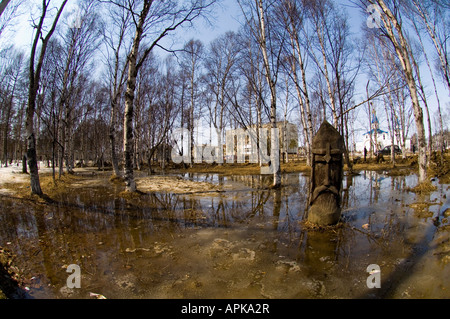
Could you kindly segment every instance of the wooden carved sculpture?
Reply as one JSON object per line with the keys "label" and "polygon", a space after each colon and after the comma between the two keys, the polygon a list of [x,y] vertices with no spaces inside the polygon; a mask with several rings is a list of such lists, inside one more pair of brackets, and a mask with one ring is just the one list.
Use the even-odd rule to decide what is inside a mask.
{"label": "wooden carved sculpture", "polygon": [[339,221],[341,213],[341,190],[343,175],[343,154],[345,145],[343,138],[335,128],[326,121],[324,121],[313,139],[312,146],[312,161],[309,208],[308,215],[308,221],[321,226],[333,225]]}

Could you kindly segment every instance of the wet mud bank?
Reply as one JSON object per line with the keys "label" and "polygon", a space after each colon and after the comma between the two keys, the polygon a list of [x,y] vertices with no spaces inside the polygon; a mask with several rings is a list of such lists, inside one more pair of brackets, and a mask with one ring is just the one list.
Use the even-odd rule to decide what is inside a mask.
{"label": "wet mud bank", "polygon": [[0,299],[26,299],[30,297],[27,292],[27,291],[23,289],[26,283],[21,282],[21,278],[20,271],[18,267],[14,265],[14,255],[8,250],[0,247]]}
{"label": "wet mud bank", "polygon": [[[15,255],[14,262],[20,269],[20,287],[33,298],[177,298],[448,298],[450,294],[450,260],[449,185],[434,181],[435,190],[419,193],[410,190],[418,183],[415,174],[397,176],[362,170],[359,175],[344,176],[341,223],[329,229],[312,228],[305,220],[309,177],[303,173],[284,173],[281,189],[272,190],[270,176],[248,175],[224,175],[200,173],[150,177],[138,176],[137,183],[142,195],[128,197],[123,195],[123,185],[109,181],[108,173],[85,173],[77,175],[47,192],[50,201],[36,200],[9,193],[0,195],[0,245]],[[367,267],[373,263],[380,267],[381,288],[367,288]],[[69,288],[74,273],[68,272],[70,264],[79,266],[79,288]]]}

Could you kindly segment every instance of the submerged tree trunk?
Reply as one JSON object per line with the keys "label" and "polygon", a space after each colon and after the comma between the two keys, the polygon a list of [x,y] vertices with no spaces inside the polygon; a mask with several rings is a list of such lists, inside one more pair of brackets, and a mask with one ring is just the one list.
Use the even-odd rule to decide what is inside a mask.
{"label": "submerged tree trunk", "polygon": [[[262,0],[258,0],[259,14],[259,31],[261,51],[262,51],[266,79],[268,83],[270,91],[270,120],[272,129],[277,129],[276,120],[276,84],[272,76],[272,72],[270,66],[267,47],[266,32],[266,28],[264,14],[264,10]],[[271,143],[271,164],[273,171],[273,187],[279,187],[281,183],[280,150],[279,147],[277,148],[274,147],[273,143]],[[271,134],[271,140],[275,141],[278,136],[275,137]],[[277,152],[278,154],[273,153]]]}
{"label": "submerged tree trunk", "polygon": [[65,124],[63,130],[65,131],[64,136],[65,137],[63,142],[64,144],[64,155],[66,167],[66,173],[69,174],[73,174],[73,170],[71,158],[72,156],[72,147],[71,143],[72,139],[71,126],[72,119],[71,118],[71,110],[68,106],[66,100],[65,113],[65,118],[64,122]]}
{"label": "submerged tree trunk", "polygon": [[431,156],[432,152],[432,133],[431,122],[428,104],[426,96],[426,93],[421,80],[420,71],[416,61],[411,51],[411,61],[415,71],[417,78],[417,83],[421,94],[421,98],[424,104],[425,110],[427,117],[427,125],[429,138],[428,149],[428,156]]}
{"label": "submerged tree trunk", "polygon": [[34,117],[36,102],[37,83],[35,84],[36,80],[34,76],[34,66],[33,68],[33,72],[30,72],[30,80],[29,89],[28,106],[26,112],[26,123],[27,145],[27,160],[29,168],[30,174],[30,181],[31,191],[33,194],[42,195],[43,193],[41,189],[40,185],[37,162],[36,145],[36,141],[34,131]]}
{"label": "submerged tree trunk", "polygon": [[[27,160],[29,168],[30,174],[30,182],[31,190],[33,194],[42,195],[43,193],[40,186],[40,182],[39,178],[37,160],[36,146],[36,142],[33,125],[27,124],[27,141],[28,139],[27,148]],[[30,120],[33,121],[33,117],[30,117]]]}
{"label": "submerged tree trunk", "polygon": [[341,110],[341,115],[342,121],[341,119],[342,132],[341,136],[342,135],[344,139],[344,156],[346,164],[350,174],[354,174],[353,168],[353,164],[350,159],[349,150],[349,140],[348,127],[347,122],[348,124],[348,120],[347,118],[344,122],[343,118],[345,116]]}
{"label": "submerged tree trunk", "polygon": [[11,101],[7,107],[6,116],[4,127],[3,136],[3,151],[5,167],[9,166],[8,165],[8,139],[10,120],[10,116],[12,105],[12,99],[11,97]]}
{"label": "submerged tree trunk", "polygon": [[133,153],[134,149],[133,132],[133,109],[134,93],[136,78],[136,63],[137,47],[135,46],[136,50],[133,49],[130,59],[129,75],[127,84],[127,88],[125,96],[125,105],[124,128],[124,174],[126,189],[126,191],[131,192],[136,192],[136,186],[134,178],[133,163]]}
{"label": "submerged tree trunk", "polygon": [[[255,92],[255,104],[257,115],[256,131],[257,133],[257,144],[258,162],[260,167],[261,167],[263,163],[261,153],[262,155],[261,148],[261,141],[260,130],[262,127],[262,123],[261,104],[261,100],[260,95],[256,89]],[[261,90],[262,84],[262,80],[260,76],[258,74],[258,89]]]}
{"label": "submerged tree trunk", "polygon": [[126,190],[128,192],[136,192],[136,185],[134,177],[133,164],[134,151],[133,120],[134,104],[136,81],[138,71],[137,62],[138,53],[140,44],[144,30],[144,24],[152,2],[145,1],[143,8],[140,14],[138,23],[136,26],[136,30],[131,51],[128,57],[128,70],[127,87],[125,95],[124,133],[124,175]]}
{"label": "submerged tree trunk", "polygon": [[116,149],[116,132],[115,128],[116,124],[116,111],[117,107],[115,103],[114,102],[111,108],[111,115],[109,131],[109,135],[111,154],[111,158],[113,170],[115,176],[119,177],[121,174],[119,169],[118,160]]}
{"label": "submerged tree trunk", "polygon": [[26,155],[23,155],[22,162],[22,173],[24,174],[28,174],[27,165],[27,159]]}
{"label": "submerged tree trunk", "polygon": [[189,119],[190,149],[190,166],[192,169],[194,162],[194,156],[196,156],[199,154],[195,154],[195,150],[194,129],[195,125],[194,118],[194,107],[195,103],[194,98],[194,71],[193,69],[191,76],[191,97],[189,115]]}

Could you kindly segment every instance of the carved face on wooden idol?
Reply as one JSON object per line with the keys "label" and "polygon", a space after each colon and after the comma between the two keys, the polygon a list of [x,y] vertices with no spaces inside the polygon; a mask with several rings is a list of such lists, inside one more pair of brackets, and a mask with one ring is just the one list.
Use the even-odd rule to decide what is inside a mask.
{"label": "carved face on wooden idol", "polygon": [[310,199],[309,204],[308,221],[323,226],[335,224],[339,221],[341,210],[341,188],[343,176],[343,161],[342,156],[344,149],[344,140],[337,130],[328,122],[324,121],[314,138],[312,144],[312,154],[311,187]]}

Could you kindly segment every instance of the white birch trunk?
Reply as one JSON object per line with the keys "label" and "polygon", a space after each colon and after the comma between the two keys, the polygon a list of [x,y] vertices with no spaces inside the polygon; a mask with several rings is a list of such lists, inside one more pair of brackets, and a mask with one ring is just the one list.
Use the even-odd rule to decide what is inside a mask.
{"label": "white birch trunk", "polygon": [[[425,130],[423,120],[423,112],[419,102],[416,84],[411,63],[407,42],[402,32],[401,27],[396,18],[392,13],[383,0],[377,0],[384,14],[381,15],[382,18],[390,39],[394,45],[395,50],[401,63],[407,84],[409,89],[413,107],[416,128],[418,140],[419,183],[424,183],[427,179],[427,164],[426,143]],[[396,29],[398,38],[398,40],[392,28],[392,26]]]}
{"label": "white birch trunk", "polygon": [[[276,89],[274,81],[273,82],[270,66],[267,50],[266,33],[266,28],[265,24],[264,11],[263,7],[262,0],[259,0],[258,3],[259,10],[260,34],[260,44],[263,57],[264,66],[266,74],[266,79],[268,83],[270,90],[271,95],[270,100],[271,105],[270,108],[270,116],[271,126],[274,130],[276,127]],[[279,187],[281,184],[281,170],[279,158],[279,149],[275,150],[272,146],[271,155],[272,160],[278,155],[278,161],[271,160],[276,163],[275,164],[273,176],[273,187]],[[277,155],[273,154],[278,151]]]}

